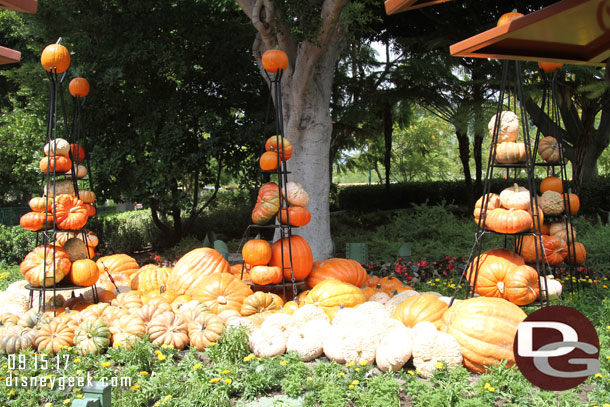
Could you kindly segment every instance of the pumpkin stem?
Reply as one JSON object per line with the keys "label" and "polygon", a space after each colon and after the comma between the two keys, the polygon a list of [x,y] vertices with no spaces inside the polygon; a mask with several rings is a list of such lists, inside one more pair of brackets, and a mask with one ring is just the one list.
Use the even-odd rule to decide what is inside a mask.
{"label": "pumpkin stem", "polygon": [[498,291],[503,294],[504,294],[505,288],[504,282],[498,282],[497,285]]}
{"label": "pumpkin stem", "polygon": [[518,12],[516,8],[512,10],[513,13],[517,13]]}

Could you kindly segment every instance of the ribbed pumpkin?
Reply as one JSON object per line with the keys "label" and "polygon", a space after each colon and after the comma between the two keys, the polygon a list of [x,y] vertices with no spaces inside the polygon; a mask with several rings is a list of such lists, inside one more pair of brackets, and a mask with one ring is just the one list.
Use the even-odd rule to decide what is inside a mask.
{"label": "ribbed pumpkin", "polygon": [[[488,212],[494,209],[501,207],[500,199],[498,194],[492,193],[488,193],[486,198],[487,210]],[[484,196],[482,196],[476,201],[475,205],[474,214],[473,212],[475,222],[479,223],[479,219],[481,214],[483,204]]]}
{"label": "ribbed pumpkin", "polygon": [[202,351],[211,343],[218,340],[224,329],[224,324],[222,319],[215,315],[210,313],[200,313],[193,321],[188,324],[188,334],[190,342],[190,346],[195,347],[197,350]]}
{"label": "ribbed pumpkin", "polygon": [[532,226],[532,216],[527,211],[519,209],[509,209],[497,208],[490,211],[488,211],[485,222],[485,226],[490,230],[500,233],[513,234],[528,231]]}
{"label": "ribbed pumpkin", "polygon": [[109,329],[112,335],[112,343],[114,347],[118,347],[131,348],[132,346],[138,339],[143,337],[146,333],[146,326],[143,320],[135,314],[126,313],[122,315],[117,319],[114,319],[110,324]]}
{"label": "ribbed pumpkin", "polygon": [[503,142],[496,145],[495,162],[501,164],[509,164],[524,163],[526,159],[525,143],[509,142]]}
{"label": "ribbed pumpkin", "polygon": [[130,276],[139,270],[140,267],[134,258],[126,254],[113,254],[115,255],[106,256],[99,258],[96,262],[100,271],[100,275],[106,274],[106,269],[111,275],[120,274]]}
{"label": "ribbed pumpkin", "polygon": [[167,289],[180,295],[185,294],[195,298],[193,295],[202,280],[211,274],[220,273],[226,273],[230,274],[230,265],[218,251],[214,249],[205,247],[195,249],[187,253],[182,257],[178,261],[172,270],[167,281]]}
{"label": "ribbed pumpkin", "polygon": [[470,284],[474,284],[475,270],[479,270],[476,279],[475,292],[480,295],[486,297],[494,297],[503,298],[505,291],[505,281],[507,273],[513,268],[525,264],[524,260],[517,254],[506,249],[491,249],[474,258],[467,269],[467,276]]}
{"label": "ribbed pumpkin", "polygon": [[[282,252],[283,254],[283,273],[286,280],[291,280],[291,263],[292,265],[292,273],[295,279],[299,281],[304,280],[308,277],[312,270],[313,266],[313,254],[309,245],[305,239],[297,235],[293,235],[289,238],[285,238],[277,241],[272,245],[272,257],[269,265],[282,268]],[[290,260],[290,253],[292,253],[292,264]]]}
{"label": "ribbed pumpkin", "polygon": [[539,295],[539,282],[537,270],[527,265],[522,265],[511,268],[504,279],[504,298],[513,303],[520,306],[529,304],[535,301]]}
{"label": "ribbed pumpkin", "polygon": [[66,140],[62,138],[56,138],[52,140],[43,147],[44,154],[48,156],[49,155],[56,155],[69,156],[70,147],[70,143]]}
{"label": "ribbed pumpkin", "polygon": [[517,209],[528,210],[530,207],[530,193],[526,188],[522,187],[515,183],[514,185],[503,190],[500,194],[500,201],[503,208],[510,209]]}
{"label": "ribbed pumpkin", "polygon": [[20,272],[29,283],[35,287],[42,287],[44,282],[46,287],[50,287],[59,282],[69,273],[72,264],[66,251],[58,247],[47,245],[42,245],[37,247],[27,254],[20,266]]}
{"label": "ribbed pumpkin", "polygon": [[311,273],[307,279],[307,284],[310,289],[314,287],[319,283],[324,280],[330,279],[337,280],[349,283],[357,287],[360,287],[367,282],[368,275],[362,266],[356,261],[351,259],[333,258],[315,262]]}
{"label": "ribbed pumpkin", "polygon": [[29,201],[29,205],[32,211],[39,212],[52,212],[53,208],[53,199],[49,198],[41,197],[34,197]]}
{"label": "ribbed pumpkin", "polygon": [[559,153],[559,144],[556,138],[551,136],[547,136],[539,140],[537,152],[545,162],[550,163],[555,163],[559,162],[560,157]]}
{"label": "ribbed pumpkin", "polygon": [[569,241],[576,241],[577,235],[575,228],[569,223],[565,222],[551,222],[548,235],[555,236],[567,242],[569,237]]}
{"label": "ribbed pumpkin", "polygon": [[454,303],[443,315],[440,330],[448,333],[456,339],[461,348],[464,364],[469,371],[482,374],[489,366],[499,364],[502,360],[507,360],[507,366],[512,366],[515,362],[513,351],[513,344],[518,325],[528,316],[519,307],[503,299],[497,298],[477,297]]}
{"label": "ribbed pumpkin", "polygon": [[0,352],[8,354],[16,354],[23,350],[30,348],[35,348],[36,332],[34,329],[24,327],[17,325],[13,325],[6,328],[0,337]]}
{"label": "ribbed pumpkin", "polygon": [[73,345],[74,333],[74,329],[65,321],[56,318],[55,319],[39,328],[36,333],[36,346],[39,351],[47,351],[53,353],[58,353],[64,347],[68,347]]}
{"label": "ribbed pumpkin", "polygon": [[574,242],[572,247],[568,247],[568,253],[565,259],[565,263],[573,265],[584,265],[587,256],[585,247],[582,243],[578,242]]}
{"label": "ribbed pumpkin", "polygon": [[58,228],[65,230],[75,230],[80,229],[85,226],[88,218],[87,210],[85,207],[83,202],[74,196],[66,194],[60,194],[55,199],[55,221]]}
{"label": "ribbed pumpkin", "polygon": [[[251,281],[255,284],[260,285],[277,284],[281,283],[283,277],[282,272],[280,268],[275,266],[264,266],[255,266],[251,268],[249,273]],[[236,275],[237,278],[240,278],[240,275]]]}
{"label": "ribbed pumpkin", "polygon": [[271,247],[267,241],[258,239],[254,239],[246,242],[242,249],[242,255],[244,262],[253,266],[267,265],[271,259],[272,254]]}
{"label": "ribbed pumpkin", "polygon": [[563,193],[563,183],[560,177],[552,176],[548,176],[541,181],[540,186],[540,193],[543,193],[547,191],[554,191],[559,193]]}
{"label": "ribbed pumpkin", "polygon": [[223,311],[230,309],[240,311],[244,300],[253,293],[249,286],[231,274],[229,273],[215,273],[202,277],[191,293],[192,298],[199,301],[214,314],[218,314]]}
{"label": "ribbed pumpkin", "polygon": [[72,144],[70,145],[70,149],[72,157],[72,158],[76,163],[80,163],[84,160],[85,156],[85,151],[83,147],[77,144]]}
{"label": "ribbed pumpkin", "polygon": [[289,140],[283,137],[279,136],[272,136],[267,139],[265,143],[265,147],[266,151],[271,151],[280,152],[282,160],[286,161],[291,157],[293,149],[292,145]]}
{"label": "ribbed pumpkin", "polygon": [[96,197],[95,193],[89,190],[79,190],[78,194],[79,198],[80,199],[85,203],[92,203],[95,201]]}
{"label": "ribbed pumpkin", "polygon": [[72,166],[72,162],[68,157],[60,155],[50,155],[42,158],[39,162],[39,166],[40,170],[44,173],[64,173],[70,170]]}
{"label": "ribbed pumpkin", "polygon": [[443,314],[448,307],[447,303],[440,300],[435,294],[421,294],[415,295],[408,298],[399,305],[394,312],[393,318],[400,321],[407,327],[412,328],[419,322],[426,321],[433,323],[438,329]]}
{"label": "ribbed pumpkin", "polygon": [[53,220],[53,216],[49,213],[45,212],[29,212],[21,216],[20,221],[20,226],[27,230],[34,231],[38,231],[43,229],[52,227]]}
{"label": "ribbed pumpkin", "polygon": [[280,309],[282,304],[278,303],[273,295],[269,293],[258,291],[249,296],[245,298],[242,304],[240,311],[241,315],[246,316],[258,313],[270,311],[275,311]]}
{"label": "ribbed pumpkin", "polygon": [[91,318],[83,321],[75,330],[74,343],[78,351],[83,354],[92,354],[99,353],[108,347],[110,343],[111,334],[107,324],[100,318],[99,319]]}
{"label": "ribbed pumpkin", "polygon": [[69,276],[70,279],[74,285],[82,287],[88,287],[94,285],[97,281],[99,277],[99,270],[96,264],[93,260],[87,259],[80,259],[73,262]]}
{"label": "ribbed pumpkin", "polygon": [[142,292],[158,291],[162,285],[166,285],[168,279],[172,268],[150,265],[144,266],[137,272],[132,275],[130,281],[130,286],[132,290],[138,290]]}
{"label": "ribbed pumpkin", "polygon": [[[551,267],[559,264],[567,257],[567,246],[566,242],[554,236],[542,235],[542,241],[544,256],[543,258],[541,253],[539,253],[541,260],[546,261]],[[527,263],[536,263],[536,246],[535,242],[538,242],[538,251],[540,252],[539,239],[532,236],[524,236],[522,240],[520,254]]]}
{"label": "ribbed pumpkin", "polygon": [[366,301],[365,297],[361,289],[351,284],[335,280],[324,280],[309,291],[304,300],[305,304],[312,304],[324,310],[329,310],[335,307],[341,306],[348,307],[353,307]]}
{"label": "ribbed pumpkin", "polygon": [[269,182],[262,185],[259,190],[256,204],[252,212],[251,218],[254,224],[264,225],[276,215],[280,207],[280,202],[279,197],[280,193],[278,185],[272,182]]}
{"label": "ribbed pumpkin", "polygon": [[188,331],[187,325],[180,316],[168,311],[155,316],[148,324],[148,333],[153,344],[157,346],[165,345],[172,346],[176,349],[181,350],[189,344]]}
{"label": "ribbed pumpkin", "polygon": [[292,226],[299,227],[307,225],[311,219],[311,214],[306,208],[298,206],[291,206],[289,207],[280,209],[277,216],[278,221],[283,224],[289,224]]}

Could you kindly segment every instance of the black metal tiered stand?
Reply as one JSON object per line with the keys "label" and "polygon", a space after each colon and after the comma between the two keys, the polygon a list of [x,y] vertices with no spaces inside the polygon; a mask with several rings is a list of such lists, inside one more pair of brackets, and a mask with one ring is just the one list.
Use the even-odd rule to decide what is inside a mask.
{"label": "black metal tiered stand", "polygon": [[[473,297],[478,277],[480,256],[483,251],[483,244],[486,236],[492,234],[504,236],[504,247],[512,249],[518,248],[520,242],[524,236],[534,236],[535,241],[536,263],[531,265],[538,273],[540,290],[539,301],[541,307],[549,304],[547,283],[542,281],[550,272],[549,266],[545,263],[540,230],[542,225],[538,210],[538,201],[534,174],[536,149],[532,150],[530,142],[529,129],[526,113],[520,61],[503,61],[503,69],[494,129],[484,183],[483,194],[475,240],[466,270],[462,275],[450,303],[454,301],[464,279],[468,277],[465,298]],[[521,170],[525,170],[527,177],[528,189],[530,193],[530,211],[533,221],[533,231],[513,234],[504,234],[495,232],[486,228],[485,221],[489,203],[489,199],[492,180],[495,168],[506,171],[507,180],[515,179]],[[513,110],[520,118],[520,133],[525,146],[525,163],[515,164],[500,164],[495,161],[501,121],[501,113],[506,110]],[[469,270],[473,270],[472,274],[467,276]],[[511,73],[511,65],[514,70]]]}
{"label": "black metal tiered stand", "polygon": [[[305,287],[305,281],[296,281],[293,270],[293,263],[291,242],[292,230],[293,226],[290,225],[290,221],[288,207],[288,203],[284,198],[287,194],[287,180],[289,172],[287,169],[286,160],[282,160],[284,133],[281,88],[281,81],[283,74],[283,70],[279,69],[270,75],[265,69],[264,71],[269,81],[270,95],[270,103],[273,98],[275,109],[275,130],[276,144],[279,150],[277,155],[277,169],[274,171],[262,171],[263,174],[277,174],[277,183],[279,187],[279,212],[286,208],[286,224],[277,222],[266,225],[251,224],[247,227],[242,240],[242,244],[255,231],[262,229],[273,229],[278,231],[281,257],[282,282],[278,284],[260,285],[248,282],[255,291],[263,290],[276,293],[277,294],[281,293],[285,300],[297,299],[297,293]],[[285,271],[290,269],[290,281],[286,281],[285,276]],[[285,259],[285,254],[284,245],[288,244],[288,259]],[[292,292],[287,296],[287,287],[291,286]],[[241,274],[242,281],[245,268],[245,262]],[[288,267],[286,264],[285,260],[288,260]],[[267,117],[264,124],[267,124]]]}
{"label": "black metal tiered stand", "polygon": [[[72,124],[72,136],[69,132],[65,102],[63,96],[63,85],[67,71],[60,74],[53,68],[46,73],[49,80],[49,106],[47,122],[46,144],[49,149],[47,171],[43,177],[43,196],[45,200],[45,207],[49,208],[49,196],[56,197],[56,183],[58,178],[71,178],[75,194],[79,198],[78,172],[78,164],[71,147],[69,151],[69,157],[72,162],[72,167],[69,175],[57,173],[54,164],[51,172],[51,153],[55,151],[58,128],[57,112],[58,104],[58,95],[61,106],[65,138],[69,143],[76,143],[80,142],[81,116],[81,108],[85,100],[79,97],[74,97],[74,120]],[[55,245],[58,231],[54,215],[51,224],[45,223],[43,230],[36,232],[36,247],[43,245],[43,253],[44,257],[43,270],[45,278],[41,287],[35,287],[30,284],[25,285],[25,289],[30,290],[30,308],[33,304],[34,292],[38,292],[39,298],[39,312],[46,312],[46,292],[53,291],[53,310],[55,315],[57,307],[56,297],[57,291],[67,291],[85,288],[62,281],[51,286],[47,286],[47,272],[55,283],[56,278],[55,261]],[[47,252],[48,248],[53,248],[52,259],[52,264],[46,264]],[[86,231],[81,229],[75,232],[82,233],[82,241],[88,249]],[[98,303],[97,287],[92,285],[93,301]],[[89,161],[87,161],[87,170],[89,176],[90,188],[92,187],[92,181]],[[89,257],[89,252],[87,248],[86,255]],[[48,266],[53,270],[47,270]]]}

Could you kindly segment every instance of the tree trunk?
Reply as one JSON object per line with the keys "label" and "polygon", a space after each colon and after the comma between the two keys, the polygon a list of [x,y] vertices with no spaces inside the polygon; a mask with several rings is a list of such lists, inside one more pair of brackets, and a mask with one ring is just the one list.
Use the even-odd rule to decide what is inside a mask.
{"label": "tree trunk", "polygon": [[469,155],[470,157],[469,148],[470,145],[468,135],[464,132],[456,130],[456,134],[458,141],[460,161],[461,161],[463,169],[465,185],[466,189],[468,202],[469,206],[473,206],[474,199],[471,174],[469,164]]}
{"label": "tree trunk", "polygon": [[287,53],[290,65],[284,73],[281,84],[282,103],[284,126],[284,134],[293,145],[293,154],[291,159],[286,162],[290,173],[289,180],[300,183],[308,193],[310,198],[307,208],[311,214],[311,222],[307,225],[293,232],[302,236],[310,244],[315,261],[332,257],[332,241],[330,233],[330,218],[329,211],[330,173],[329,153],[332,130],[332,123],[329,110],[335,64],[345,43],[345,27],[339,23],[340,16],[348,0],[324,0],[322,4],[320,28],[317,39],[299,42],[290,35],[290,29],[282,25],[279,12],[271,0],[236,0],[244,12],[251,19],[258,33],[253,46],[253,54],[260,66],[260,56],[265,50],[278,47]]}

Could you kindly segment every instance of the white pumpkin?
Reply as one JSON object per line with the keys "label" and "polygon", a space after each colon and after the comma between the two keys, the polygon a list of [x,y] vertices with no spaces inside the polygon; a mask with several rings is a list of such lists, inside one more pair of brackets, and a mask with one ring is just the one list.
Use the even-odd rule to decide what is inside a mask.
{"label": "white pumpkin", "polygon": [[269,357],[283,354],[286,350],[287,340],[283,332],[278,329],[273,327],[263,328],[261,327],[253,331],[249,339],[249,346],[254,355],[261,357]]}
{"label": "white pumpkin", "polygon": [[[76,177],[80,179],[81,178],[85,177],[87,174],[87,169],[85,166],[81,165],[77,165],[76,170]],[[66,173],[68,175],[72,175],[72,170],[71,170]]]}
{"label": "white pumpkin", "polygon": [[[554,279],[555,276],[549,275],[542,279],[541,280],[540,294],[544,300],[546,298],[545,291],[549,290],[548,291],[549,300],[557,299],[561,295],[562,291],[562,283]],[[548,288],[545,290],[545,286]]]}
{"label": "white pumpkin", "polygon": [[[519,127],[519,118],[514,112],[510,111],[503,111],[500,115],[500,119],[498,137],[497,143],[506,142],[513,142],[518,139]],[[488,124],[488,128],[490,137],[493,141],[493,136],[494,132],[496,119],[497,115],[494,115],[491,119]]]}
{"label": "white pumpkin", "polygon": [[70,149],[70,144],[65,139],[61,138],[57,138],[44,146],[44,154],[47,155],[51,154],[52,155],[57,155],[68,156]]}
{"label": "white pumpkin", "polygon": [[291,181],[286,183],[285,190],[282,187],[281,190],[282,196],[287,200],[290,205],[305,207],[309,201],[309,197],[307,192],[302,188],[301,184]]}
{"label": "white pumpkin", "polygon": [[526,210],[530,209],[530,200],[531,198],[529,190],[516,184],[503,190],[500,194],[500,201],[502,206],[507,209],[519,209]]}
{"label": "white pumpkin", "polygon": [[389,330],[385,335],[376,349],[376,363],[379,369],[384,372],[395,372],[400,370],[408,361],[411,357],[413,345],[411,334],[411,329],[403,326]]}

